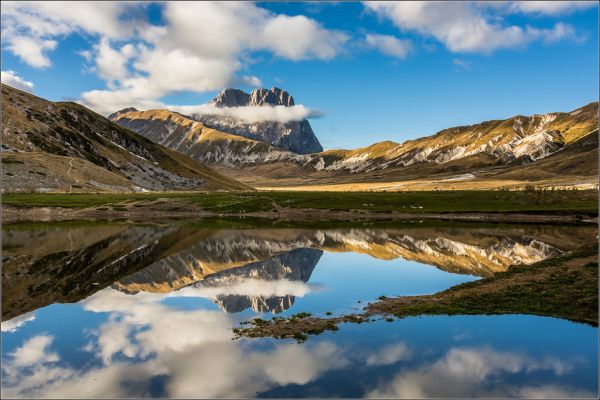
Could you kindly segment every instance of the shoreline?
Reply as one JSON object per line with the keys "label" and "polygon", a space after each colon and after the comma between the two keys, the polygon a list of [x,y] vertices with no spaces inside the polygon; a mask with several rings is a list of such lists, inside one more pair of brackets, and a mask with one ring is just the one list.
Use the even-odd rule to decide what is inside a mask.
{"label": "shoreline", "polygon": [[287,209],[283,208],[276,208],[272,211],[250,212],[212,212],[185,204],[178,205],[172,204],[168,208],[164,203],[125,209],[110,209],[51,207],[18,207],[2,205],[2,224],[8,224],[26,222],[56,222],[78,220],[113,220],[124,219],[144,221],[163,219],[186,219],[193,218],[197,219],[214,218],[242,218],[247,217],[289,222],[302,221],[326,222],[371,221],[415,221],[426,220],[476,222],[537,223],[583,223],[598,224],[598,217],[587,213],[567,212],[556,213],[538,212],[383,212],[364,210],[343,210],[300,208]]}
{"label": "shoreline", "polygon": [[381,296],[377,301],[367,304],[359,313],[329,317],[318,317],[304,312],[287,318],[275,317],[270,320],[255,319],[243,322],[232,330],[237,338],[245,337],[250,338],[271,337],[277,339],[294,339],[300,342],[307,340],[310,335],[317,335],[326,331],[338,331],[340,323],[367,323],[381,318],[389,322],[399,319],[427,315],[492,315],[521,314],[560,318],[593,326],[598,326],[598,298],[597,285],[598,263],[598,243],[591,243],[571,252],[553,258],[529,265],[514,265],[504,272],[500,272],[491,277],[457,285],[437,293],[425,295],[390,297]]}

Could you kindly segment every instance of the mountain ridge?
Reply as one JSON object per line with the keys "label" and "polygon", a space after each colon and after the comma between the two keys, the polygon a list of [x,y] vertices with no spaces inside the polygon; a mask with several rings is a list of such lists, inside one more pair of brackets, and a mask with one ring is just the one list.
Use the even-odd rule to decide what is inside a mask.
{"label": "mountain ridge", "polygon": [[69,102],[52,102],[2,84],[2,164],[3,190],[74,191],[144,191],[193,190],[249,190],[249,187],[219,173],[201,163],[173,150],[155,143],[136,133],[122,127],[77,103]]}
{"label": "mountain ridge", "polygon": [[[399,143],[392,141],[378,142],[366,147],[348,150],[342,149],[333,149],[311,154],[299,154],[272,146],[266,142],[247,138],[243,140],[222,132],[206,123],[196,126],[195,132],[177,132],[176,118],[192,118],[162,110],[160,116],[145,116],[139,112],[127,112],[116,117],[115,122],[120,123],[159,143],[169,146],[174,142],[178,144],[174,148],[211,165],[217,165],[225,169],[227,173],[251,184],[260,184],[249,179],[273,179],[275,173],[288,179],[313,178],[316,182],[325,178],[358,179],[360,175],[370,180],[369,174],[377,174],[377,180],[418,174],[417,169],[429,170],[438,169],[436,173],[468,171],[484,168],[490,169],[536,163],[586,137],[598,129],[598,102],[593,102],[569,112],[556,112],[526,116],[516,116],[503,120],[491,120],[469,125],[448,128],[431,135]],[[167,131],[174,136],[167,140]],[[589,164],[593,157],[588,154]]]}

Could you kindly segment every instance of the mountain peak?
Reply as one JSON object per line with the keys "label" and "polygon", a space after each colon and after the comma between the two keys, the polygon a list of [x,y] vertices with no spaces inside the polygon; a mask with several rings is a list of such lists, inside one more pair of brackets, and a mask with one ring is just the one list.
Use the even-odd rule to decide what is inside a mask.
{"label": "mountain peak", "polygon": [[269,90],[262,88],[256,89],[251,92],[250,97],[250,105],[255,106],[270,105],[275,106],[279,105],[288,106],[294,106],[294,100],[292,96],[286,91],[275,87],[273,87]]}
{"label": "mountain peak", "polygon": [[267,105],[276,106],[294,106],[294,99],[287,91],[273,86],[271,89],[261,88],[254,90],[249,94],[239,89],[229,88],[224,89],[209,103],[219,107],[261,106]]}
{"label": "mountain peak", "polygon": [[219,92],[219,94],[209,102],[217,107],[235,107],[244,106],[248,105],[250,95],[239,89],[231,88],[225,88]]}
{"label": "mountain peak", "polygon": [[108,119],[112,120],[119,116],[119,115],[124,114],[130,112],[137,112],[138,110],[134,107],[126,107],[128,108],[124,108],[111,114],[107,117]]}

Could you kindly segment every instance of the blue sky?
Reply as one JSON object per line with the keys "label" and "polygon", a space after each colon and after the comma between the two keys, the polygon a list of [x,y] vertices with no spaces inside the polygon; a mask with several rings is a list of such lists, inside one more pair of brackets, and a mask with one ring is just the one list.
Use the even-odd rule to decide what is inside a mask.
{"label": "blue sky", "polygon": [[205,4],[119,3],[39,4],[2,2],[2,81],[20,86],[50,100],[76,100],[104,114],[130,104],[142,109],[169,106],[195,106],[208,102],[222,86],[239,87],[249,90],[257,86],[277,86],[289,91],[307,114],[323,113],[322,117],[310,119],[313,129],[325,148],[354,148],[385,140],[402,141],[434,133],[443,128],[516,115],[570,110],[598,99],[598,9],[594,2],[416,3],[271,3]]}

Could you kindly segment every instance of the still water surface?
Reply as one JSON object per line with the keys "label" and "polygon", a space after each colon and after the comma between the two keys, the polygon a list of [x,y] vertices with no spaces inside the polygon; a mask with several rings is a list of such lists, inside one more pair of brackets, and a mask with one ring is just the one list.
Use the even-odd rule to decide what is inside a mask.
{"label": "still water surface", "polygon": [[448,226],[413,224],[395,228],[315,229],[207,229],[180,225],[70,224],[46,226],[13,226],[3,231],[2,397],[441,397],[596,397],[598,368],[597,328],[554,318],[520,315],[488,316],[428,316],[359,324],[342,324],[339,331],[313,336],[303,343],[287,340],[261,339],[233,339],[232,328],[249,319],[291,315],[301,312],[340,315],[356,310],[381,296],[428,294],[503,271],[511,264],[528,264],[550,258],[596,239],[596,226],[496,225],[465,224]]}

